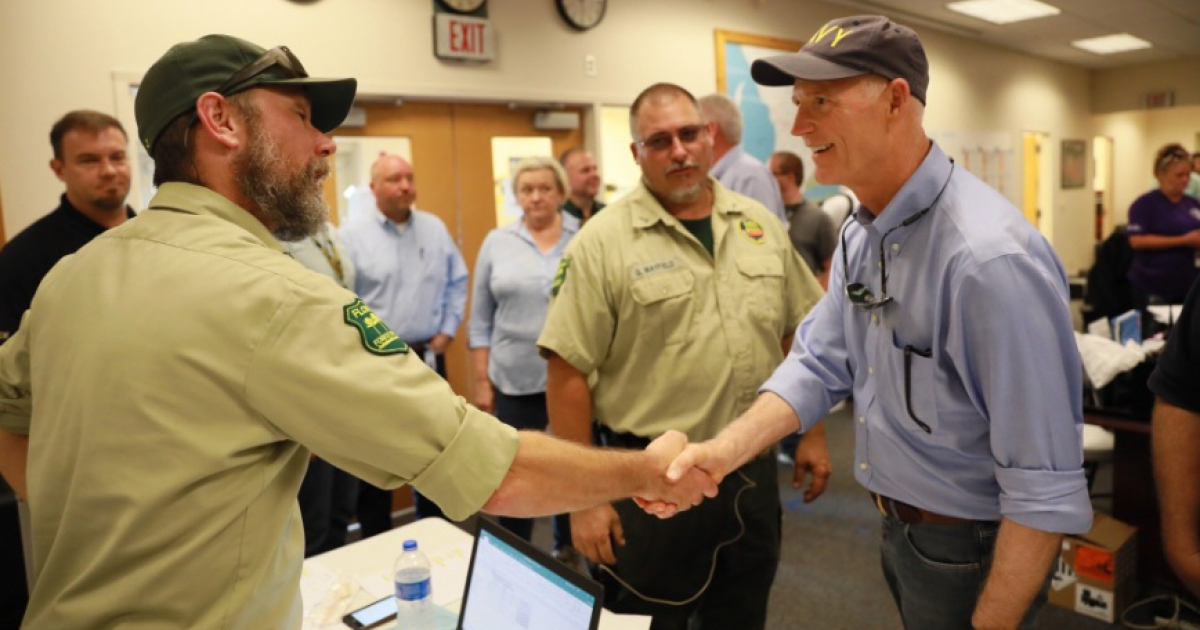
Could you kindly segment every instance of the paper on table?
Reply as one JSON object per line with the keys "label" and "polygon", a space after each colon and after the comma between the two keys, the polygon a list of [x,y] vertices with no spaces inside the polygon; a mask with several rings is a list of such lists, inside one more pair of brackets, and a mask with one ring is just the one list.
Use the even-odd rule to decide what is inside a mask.
{"label": "paper on table", "polygon": [[303,609],[303,630],[323,630],[327,628],[342,628],[341,619],[346,612],[358,588],[352,579],[314,563],[307,563],[303,566],[300,586]]}
{"label": "paper on table", "polygon": [[607,609],[601,609],[601,616],[599,624],[600,630],[649,630],[651,626],[652,617],[648,616],[634,615],[624,615],[609,612]]}
{"label": "paper on table", "polygon": [[[466,582],[469,565],[470,548],[474,540],[468,538],[464,542],[433,553],[427,552],[431,565],[432,601],[440,607],[462,599],[462,587]],[[380,569],[359,578],[362,587],[376,599],[390,595],[394,593],[393,577],[390,565],[386,568]],[[455,590],[444,585],[460,585]]]}

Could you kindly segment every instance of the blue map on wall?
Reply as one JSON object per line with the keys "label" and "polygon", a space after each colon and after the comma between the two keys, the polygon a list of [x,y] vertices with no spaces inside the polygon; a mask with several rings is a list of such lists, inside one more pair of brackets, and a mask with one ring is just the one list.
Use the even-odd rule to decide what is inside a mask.
{"label": "blue map on wall", "polygon": [[740,107],[743,117],[743,149],[765,163],[776,150],[776,132],[771,120],[771,111],[761,97],[758,85],[753,81],[750,72],[751,59],[747,59],[742,45],[729,42],[725,43],[726,76],[726,92]]}

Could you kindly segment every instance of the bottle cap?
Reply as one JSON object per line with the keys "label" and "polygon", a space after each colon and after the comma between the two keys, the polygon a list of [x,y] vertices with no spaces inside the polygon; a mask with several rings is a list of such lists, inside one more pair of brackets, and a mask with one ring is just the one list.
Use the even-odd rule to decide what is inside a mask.
{"label": "bottle cap", "polygon": [[407,551],[411,551],[416,550],[418,546],[416,540],[408,539],[403,544],[403,550],[407,552]]}

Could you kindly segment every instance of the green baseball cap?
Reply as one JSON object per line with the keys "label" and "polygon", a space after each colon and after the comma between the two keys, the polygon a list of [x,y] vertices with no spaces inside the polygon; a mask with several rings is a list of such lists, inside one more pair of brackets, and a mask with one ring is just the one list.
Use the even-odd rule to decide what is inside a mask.
{"label": "green baseball cap", "polygon": [[215,91],[227,96],[255,87],[270,86],[295,86],[304,89],[311,103],[313,125],[324,133],[330,131],[342,123],[353,103],[357,82],[354,78],[332,79],[310,78],[297,58],[284,46],[268,50],[247,41],[227,35],[208,35],[197,40],[176,44],[151,66],[139,84],[135,100],[135,114],[140,142],[149,152],[165,129],[178,117],[194,111],[197,99],[206,92]]}

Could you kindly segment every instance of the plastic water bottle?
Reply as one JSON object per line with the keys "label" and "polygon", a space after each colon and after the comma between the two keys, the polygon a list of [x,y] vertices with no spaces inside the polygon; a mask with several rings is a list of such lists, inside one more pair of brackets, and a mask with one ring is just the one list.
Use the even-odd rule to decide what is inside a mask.
{"label": "plastic water bottle", "polygon": [[397,559],[394,566],[394,581],[397,612],[396,626],[397,630],[431,630],[433,626],[433,611],[430,564],[428,558],[419,550],[416,540],[406,540],[403,545],[403,552]]}

